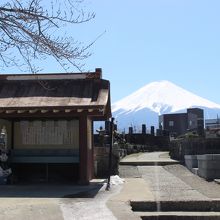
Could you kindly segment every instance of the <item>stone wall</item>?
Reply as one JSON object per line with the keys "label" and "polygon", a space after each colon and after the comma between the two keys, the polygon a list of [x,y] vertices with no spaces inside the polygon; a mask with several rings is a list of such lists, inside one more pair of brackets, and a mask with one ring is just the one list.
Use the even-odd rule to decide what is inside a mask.
{"label": "stone wall", "polygon": [[[109,171],[109,147],[94,147],[94,163],[95,177],[104,178],[108,177]],[[112,164],[111,175],[118,175],[118,168],[120,156],[120,152],[118,149],[118,147],[113,147],[112,151]]]}
{"label": "stone wall", "polygon": [[185,164],[188,169],[192,172],[207,180],[219,179],[220,177],[220,154],[204,154],[202,155],[185,155]]}
{"label": "stone wall", "polygon": [[220,154],[220,138],[218,139],[207,139],[199,137],[195,137],[191,138],[186,138],[182,139],[174,140],[170,142],[170,155],[172,159],[178,160],[184,162],[184,156],[187,155],[193,155],[212,154]]}
{"label": "stone wall", "polygon": [[126,134],[125,138],[127,143],[135,145],[140,145],[149,146],[149,149],[163,151],[163,150],[166,151],[169,149],[169,137],[167,136],[156,136],[148,134]]}

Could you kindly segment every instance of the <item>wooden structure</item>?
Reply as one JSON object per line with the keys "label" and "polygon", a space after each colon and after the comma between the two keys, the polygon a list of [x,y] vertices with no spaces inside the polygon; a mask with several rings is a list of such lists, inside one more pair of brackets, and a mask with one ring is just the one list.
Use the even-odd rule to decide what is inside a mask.
{"label": "wooden structure", "polygon": [[[86,185],[93,176],[94,165],[93,162],[93,120],[105,120],[111,117],[110,96],[110,82],[102,79],[102,70],[98,67],[95,72],[75,74],[70,73],[66,74],[34,74],[0,75],[0,128],[5,126],[7,131],[7,145],[11,152],[11,162],[14,167],[22,165],[27,167],[32,164],[39,164],[45,167],[46,179],[50,174],[50,164],[77,164],[78,170],[79,182]],[[75,171],[68,170],[70,173]]]}

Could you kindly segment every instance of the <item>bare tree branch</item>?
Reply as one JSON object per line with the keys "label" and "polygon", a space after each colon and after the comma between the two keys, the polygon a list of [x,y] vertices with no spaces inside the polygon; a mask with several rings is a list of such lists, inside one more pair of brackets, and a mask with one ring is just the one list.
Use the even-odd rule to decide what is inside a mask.
{"label": "bare tree branch", "polygon": [[[54,34],[54,31],[68,24],[81,24],[89,21],[95,17],[95,13],[87,13],[80,8],[83,0],[52,0],[49,6],[45,7],[42,0],[30,0],[26,1],[12,0],[7,0],[6,3],[0,3],[0,61],[1,67],[16,66],[21,67],[25,66],[33,73],[40,70],[33,64],[35,59],[44,59],[48,56],[52,56],[66,71],[73,67],[81,70],[83,65],[82,61],[91,55],[88,49],[93,45],[96,40],[85,46],[80,42],[70,37]],[[20,53],[20,59],[14,56],[16,50],[19,55]]]}

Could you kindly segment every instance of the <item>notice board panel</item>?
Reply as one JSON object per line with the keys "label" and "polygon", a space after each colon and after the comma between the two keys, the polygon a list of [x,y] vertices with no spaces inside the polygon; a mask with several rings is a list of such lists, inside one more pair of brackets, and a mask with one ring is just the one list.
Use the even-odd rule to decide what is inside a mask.
{"label": "notice board panel", "polygon": [[35,120],[31,121],[27,120],[22,120],[14,123],[14,147],[17,148],[42,148],[40,147],[47,148],[79,148],[79,120],[45,120],[47,121],[39,120]]}

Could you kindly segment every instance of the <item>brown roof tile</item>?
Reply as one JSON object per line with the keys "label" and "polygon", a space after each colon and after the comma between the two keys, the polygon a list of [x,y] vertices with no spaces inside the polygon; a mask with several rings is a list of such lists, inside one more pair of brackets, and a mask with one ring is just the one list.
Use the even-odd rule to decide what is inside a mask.
{"label": "brown roof tile", "polygon": [[[110,96],[110,86],[109,81],[100,79],[57,79],[40,81],[37,79],[22,80],[16,79],[12,80],[2,79],[0,81],[0,109],[11,109],[34,108],[62,107],[79,108],[77,107],[93,108],[106,107],[110,108],[109,104],[110,102],[109,98]],[[42,86],[41,81],[45,85],[46,89]]]}

